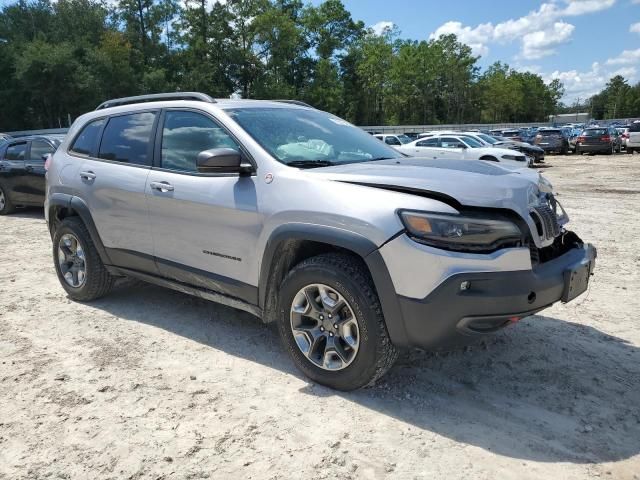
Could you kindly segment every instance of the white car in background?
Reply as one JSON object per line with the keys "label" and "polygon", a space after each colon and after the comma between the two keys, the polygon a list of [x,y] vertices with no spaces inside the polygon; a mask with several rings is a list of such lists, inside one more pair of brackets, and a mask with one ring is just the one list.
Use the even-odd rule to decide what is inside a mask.
{"label": "white car in background", "polygon": [[375,134],[374,137],[393,147],[397,147],[409,143],[413,140],[411,138],[405,135],[401,134]]}
{"label": "white car in background", "polygon": [[486,146],[478,140],[468,135],[452,134],[439,134],[436,136],[420,138],[410,143],[395,147],[399,151],[410,156],[417,156],[431,158],[459,160],[480,160],[496,162],[504,167],[515,168],[526,168],[533,165],[533,159],[513,150]]}

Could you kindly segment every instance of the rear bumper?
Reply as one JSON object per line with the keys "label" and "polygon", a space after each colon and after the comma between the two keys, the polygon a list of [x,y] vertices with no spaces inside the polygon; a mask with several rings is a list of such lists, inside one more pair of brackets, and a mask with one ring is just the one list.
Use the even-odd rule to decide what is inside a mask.
{"label": "rear bumper", "polygon": [[583,145],[585,144],[576,145],[576,150],[584,152],[607,152],[611,151],[611,144],[607,143],[608,144]]}
{"label": "rear bumper", "polygon": [[[584,265],[590,265],[591,272],[595,266],[596,248],[587,244],[580,248],[574,248],[563,255],[532,270],[506,272],[460,273],[448,278],[424,299],[414,299],[400,296],[399,300],[408,346],[419,346],[424,348],[435,349],[473,342],[479,336],[494,332],[520,319],[544,309],[566,297],[566,272]],[[461,290],[462,282],[469,282],[469,288]]]}

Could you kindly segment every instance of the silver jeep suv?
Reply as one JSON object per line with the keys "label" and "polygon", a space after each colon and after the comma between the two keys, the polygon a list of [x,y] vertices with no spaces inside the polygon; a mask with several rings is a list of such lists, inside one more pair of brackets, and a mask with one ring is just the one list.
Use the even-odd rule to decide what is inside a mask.
{"label": "silver jeep suv", "polygon": [[52,159],[47,174],[46,216],[53,241],[53,259],[61,284],[72,299],[88,302],[107,294],[118,277],[133,277],[248,311],[267,322],[276,322],[285,348],[297,366],[314,381],[344,391],[373,383],[391,367],[401,347],[439,348],[472,340],[541,310],[558,301],[567,302],[584,292],[595,264],[596,250],[565,229],[568,217],[551,192],[549,183],[532,170],[513,171],[485,162],[408,158],[338,117],[294,101],[217,100],[200,93],[176,93],[111,100],[77,119]]}

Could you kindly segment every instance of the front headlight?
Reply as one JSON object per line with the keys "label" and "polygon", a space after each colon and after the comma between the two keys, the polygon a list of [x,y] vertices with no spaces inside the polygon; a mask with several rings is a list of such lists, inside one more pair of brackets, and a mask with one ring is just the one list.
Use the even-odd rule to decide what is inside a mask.
{"label": "front headlight", "polygon": [[479,217],[401,210],[399,215],[410,237],[415,241],[439,248],[450,250],[488,253],[507,246],[519,246],[522,241],[522,235],[517,225],[507,220],[484,218]]}

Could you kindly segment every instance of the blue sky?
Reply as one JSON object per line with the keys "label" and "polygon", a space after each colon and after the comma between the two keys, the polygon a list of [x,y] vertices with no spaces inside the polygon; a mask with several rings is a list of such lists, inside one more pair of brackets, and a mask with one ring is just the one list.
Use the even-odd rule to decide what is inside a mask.
{"label": "blue sky", "polygon": [[[441,33],[455,33],[478,54],[482,55],[481,66],[486,66],[496,61],[503,61],[515,68],[539,73],[547,81],[557,77],[565,84],[566,92],[564,101],[570,103],[580,98],[584,99],[599,91],[613,74],[620,73],[634,83],[640,81],[640,0],[447,0],[342,0],[354,18],[377,30],[392,23],[400,29],[402,38],[427,39]],[[321,0],[313,0],[314,5]]]}

